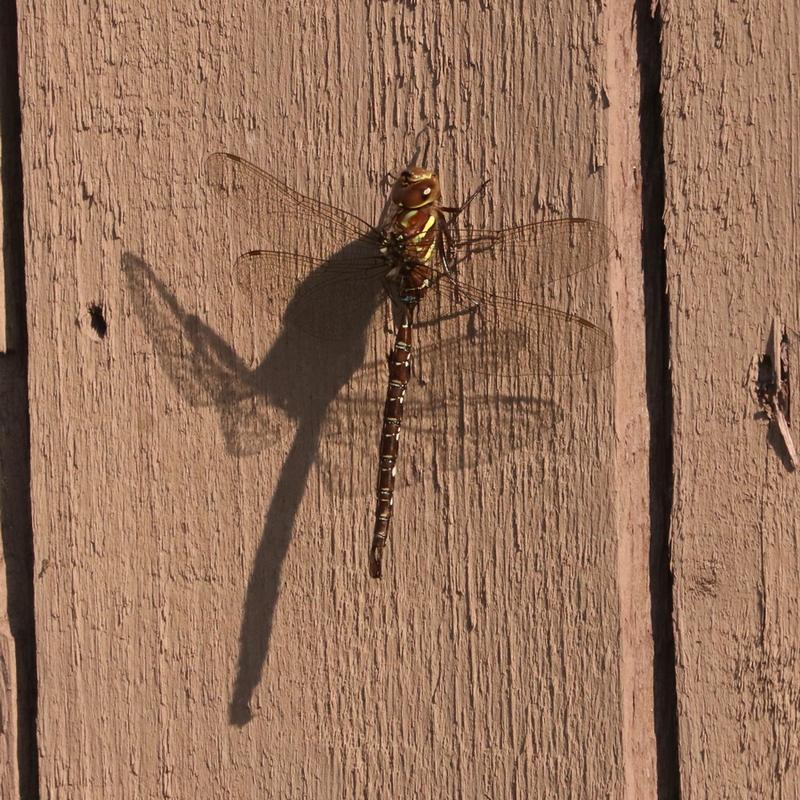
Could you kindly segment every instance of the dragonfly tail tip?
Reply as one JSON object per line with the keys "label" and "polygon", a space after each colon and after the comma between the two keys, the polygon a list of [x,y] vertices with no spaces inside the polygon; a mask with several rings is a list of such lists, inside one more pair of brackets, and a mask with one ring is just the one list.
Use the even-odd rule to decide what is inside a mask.
{"label": "dragonfly tail tip", "polygon": [[373,544],[370,551],[369,568],[371,578],[380,579],[382,576],[382,571],[381,560],[383,547],[382,544]]}

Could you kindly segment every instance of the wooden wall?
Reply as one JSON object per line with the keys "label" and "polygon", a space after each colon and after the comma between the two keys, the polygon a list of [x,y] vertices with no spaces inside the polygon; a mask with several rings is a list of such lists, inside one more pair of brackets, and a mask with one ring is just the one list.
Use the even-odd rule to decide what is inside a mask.
{"label": "wooden wall", "polygon": [[[663,5],[555,2],[200,3],[23,3],[18,8],[29,410],[36,651],[38,779],[41,798],[628,797],[792,796],[797,785],[797,537],[792,512],[795,478],[747,389],[747,370],[775,312],[800,330],[794,281],[796,18],[776,2]],[[406,164],[420,146],[442,174],[447,201],[456,203],[488,177],[492,183],[468,210],[469,225],[497,227],[573,215],[601,220],[615,232],[613,252],[593,269],[534,288],[558,255],[489,261],[496,291],[586,316],[609,333],[615,354],[589,363],[565,342],[556,376],[519,376],[536,355],[524,347],[511,370],[466,359],[455,340],[437,357],[437,334],[420,331],[418,380],[410,388],[393,531],[383,581],[370,580],[367,568],[387,342],[381,308],[369,323],[370,291],[337,281],[316,292],[303,258],[236,263],[237,255],[255,248],[314,254],[334,269],[360,253],[359,225],[329,227],[311,213],[276,214],[277,194],[213,152],[232,152],[306,194],[375,222],[385,201],[388,172]],[[4,740],[13,744],[31,728],[31,714],[19,704]],[[25,542],[24,513],[12,533]]]}

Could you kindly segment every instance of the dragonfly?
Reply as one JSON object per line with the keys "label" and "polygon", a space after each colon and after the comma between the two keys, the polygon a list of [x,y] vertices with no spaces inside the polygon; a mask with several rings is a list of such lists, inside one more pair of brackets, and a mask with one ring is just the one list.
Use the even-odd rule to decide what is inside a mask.
{"label": "dragonfly", "polygon": [[[228,193],[243,192],[255,215],[273,237],[271,247],[248,250],[237,258],[234,267],[239,284],[246,287],[255,302],[270,304],[291,288],[292,299],[281,311],[285,326],[321,342],[354,342],[387,306],[392,319],[383,327],[391,332],[391,346],[385,360],[386,386],[375,489],[376,508],[368,561],[370,577],[380,578],[393,515],[400,435],[413,368],[422,362],[430,372],[439,362],[462,376],[482,376],[487,384],[505,379],[515,381],[531,376],[591,373],[609,366],[615,355],[609,332],[588,320],[537,301],[538,289],[603,263],[617,246],[613,232],[597,220],[572,217],[533,222],[497,229],[466,227],[462,222],[466,209],[487,189],[484,183],[459,206],[444,205],[440,178],[435,170],[413,164],[398,173],[376,225],[346,210],[293,190],[281,179],[231,153],[218,152],[206,157],[205,170],[209,184]],[[513,294],[501,294],[495,289],[500,281],[514,286]],[[424,342],[415,349],[416,337]]]}

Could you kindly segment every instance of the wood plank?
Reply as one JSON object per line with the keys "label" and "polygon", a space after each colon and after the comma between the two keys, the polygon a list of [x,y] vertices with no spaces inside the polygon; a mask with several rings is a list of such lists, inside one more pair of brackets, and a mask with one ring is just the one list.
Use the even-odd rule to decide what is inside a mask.
{"label": "wood plank", "polygon": [[[16,660],[16,651],[7,610],[3,608],[0,620],[0,799],[11,800],[19,796],[19,774],[17,758],[17,748],[18,742],[16,712],[17,689],[15,676]],[[5,577],[5,568],[0,573],[0,587],[4,601],[7,596],[7,587]],[[5,567],[4,561],[0,566]]]}
{"label": "wood plank", "polygon": [[642,240],[647,241],[650,228],[642,216],[653,211],[649,197],[658,178],[648,168],[657,113],[649,99],[653,61],[646,19],[631,22],[630,7],[610,3],[607,60],[610,66],[606,88],[609,106],[608,163],[611,215],[618,233],[618,260],[611,265],[614,328],[617,351],[614,416],[617,437],[615,495],[620,611],[620,675],[622,710],[622,746],[625,782],[623,796],[631,798],[662,797],[669,787],[669,768],[662,753],[667,739],[657,708],[661,690],[658,671],[654,664],[654,625],[659,625],[659,617],[653,606],[664,602],[651,562],[659,515],[658,498],[653,491],[653,465],[658,463],[657,411],[648,395],[648,359],[652,358],[653,341],[645,332],[645,297],[651,290],[648,264],[642,255]]}
{"label": "wood plank", "polygon": [[[225,149],[262,166],[295,188],[375,220],[384,201],[386,172],[404,164],[425,128],[449,198],[462,198],[487,176],[493,180],[485,200],[471,209],[474,223],[493,226],[562,215],[607,218],[604,20],[596,6],[564,1],[497,6],[375,3],[346,8],[299,1],[268,9],[238,0],[222,10],[191,1],[175,11],[141,1],[94,9],[22,3],[24,147],[27,208],[34,516],[37,565],[49,564],[37,585],[42,796],[209,797],[457,796],[524,797],[619,796],[623,790],[619,607],[613,371],[512,385],[469,374],[453,379],[457,358],[430,370],[416,400],[422,425],[403,440],[404,468],[413,482],[399,494],[385,580],[366,577],[386,341],[375,335],[311,343],[280,324],[293,311],[294,276],[254,285],[231,275],[236,255],[251,248],[317,247],[324,256],[349,237],[304,240],[303,220],[287,219],[273,238],[264,195],[249,205],[206,184],[204,156]],[[544,300],[608,324],[608,290],[602,269],[544,289]],[[526,290],[525,263],[500,264],[498,290],[512,296]],[[514,445],[492,460],[474,443],[479,432]],[[499,398],[515,391],[527,398],[510,419]]]}
{"label": "wood plank", "polygon": [[[773,315],[798,328],[797,244],[798,128],[797,67],[800,51],[797,5],[777,2],[711,5],[663,3],[665,152],[667,167],[667,256],[671,310],[675,481],[672,527],[682,786],[682,797],[796,797],[800,788],[796,726],[798,669],[798,486],[775,429],[759,413],[746,381],[752,354],[766,352]],[[800,341],[790,333],[795,352]]]}

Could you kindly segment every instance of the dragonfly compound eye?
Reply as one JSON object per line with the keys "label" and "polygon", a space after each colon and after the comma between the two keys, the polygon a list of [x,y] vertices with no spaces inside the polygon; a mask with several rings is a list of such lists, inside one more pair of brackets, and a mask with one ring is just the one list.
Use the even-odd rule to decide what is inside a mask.
{"label": "dragonfly compound eye", "polygon": [[436,202],[439,198],[441,193],[437,176],[428,170],[424,170],[416,167],[413,172],[403,173],[409,176],[408,183],[401,179],[393,188],[391,198],[394,203],[406,209],[416,209]]}

